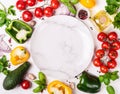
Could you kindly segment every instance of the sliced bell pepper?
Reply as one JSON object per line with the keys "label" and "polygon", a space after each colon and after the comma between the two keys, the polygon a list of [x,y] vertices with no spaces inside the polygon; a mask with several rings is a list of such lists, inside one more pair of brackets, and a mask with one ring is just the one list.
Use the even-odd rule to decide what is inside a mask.
{"label": "sliced bell pepper", "polygon": [[24,48],[23,46],[19,46],[15,48],[11,51],[10,57],[11,55],[10,60],[11,61],[13,65],[17,65],[25,62],[29,59],[30,55],[26,48]]}
{"label": "sliced bell pepper", "polygon": [[23,43],[26,41],[31,37],[32,33],[33,30],[31,26],[30,26],[26,23],[20,20],[12,20],[8,26],[6,28],[6,32],[17,42],[22,44]]}
{"label": "sliced bell pepper", "polygon": [[49,93],[50,94],[72,94],[72,89],[68,86],[62,82],[57,80],[54,80],[56,81],[52,81],[48,86],[47,89]]}
{"label": "sliced bell pepper", "polygon": [[77,84],[77,88],[82,91],[90,93],[95,93],[100,91],[101,85],[101,84],[98,77],[95,76],[86,72],[85,70],[80,77],[80,82]]}

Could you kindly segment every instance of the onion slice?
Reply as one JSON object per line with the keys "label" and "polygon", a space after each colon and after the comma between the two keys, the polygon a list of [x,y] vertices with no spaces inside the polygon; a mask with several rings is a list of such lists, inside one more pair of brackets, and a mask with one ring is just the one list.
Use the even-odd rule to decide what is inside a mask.
{"label": "onion slice", "polygon": [[8,45],[3,39],[5,36],[3,33],[1,36],[0,34],[0,54],[3,52],[9,53],[11,50],[11,49]]}

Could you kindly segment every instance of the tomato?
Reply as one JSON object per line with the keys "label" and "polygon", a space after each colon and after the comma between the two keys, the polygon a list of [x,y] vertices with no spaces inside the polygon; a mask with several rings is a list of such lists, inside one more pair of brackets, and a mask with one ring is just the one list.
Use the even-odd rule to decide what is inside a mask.
{"label": "tomato", "polygon": [[112,45],[112,49],[117,50],[119,50],[120,48],[120,42],[118,41],[116,41],[111,44]]}
{"label": "tomato", "polygon": [[31,84],[30,81],[26,80],[23,80],[20,85],[22,85],[20,86],[24,89],[26,89],[30,88]]}
{"label": "tomato", "polygon": [[102,49],[98,49],[100,50],[97,50],[95,54],[96,54],[96,57],[101,58],[105,55],[105,51]]}
{"label": "tomato", "polygon": [[43,2],[43,0],[42,0],[38,0],[36,1]]}
{"label": "tomato", "polygon": [[108,67],[105,65],[101,65],[100,67],[100,71],[103,73],[107,73],[108,71]]}
{"label": "tomato", "polygon": [[33,15],[30,11],[26,10],[22,13],[22,16],[23,20],[27,22],[31,20],[32,20],[33,16]]}
{"label": "tomato", "polygon": [[46,7],[44,10],[44,15],[47,17],[49,17],[53,15],[53,8],[51,7]]}
{"label": "tomato", "polygon": [[116,32],[110,32],[108,35],[108,39],[111,41],[113,41],[117,40],[118,36]]}
{"label": "tomato", "polygon": [[99,59],[101,58],[96,58],[93,60],[93,64],[97,67],[101,66],[102,64],[101,60]]}
{"label": "tomato", "polygon": [[16,8],[20,10],[24,10],[26,7],[26,3],[23,1],[17,1],[16,4]]}
{"label": "tomato", "polygon": [[51,6],[53,9],[57,9],[60,5],[59,1],[57,0],[51,0]]}
{"label": "tomato", "polygon": [[36,2],[36,0],[26,0],[27,5],[30,6],[34,6]]}
{"label": "tomato", "polygon": [[97,35],[97,39],[102,42],[103,42],[107,40],[107,34],[103,33],[105,32],[101,32]]}
{"label": "tomato", "polygon": [[37,18],[41,18],[43,15],[43,9],[39,7],[40,8],[36,8],[34,13]]}
{"label": "tomato", "polygon": [[117,63],[115,60],[111,60],[107,62],[107,66],[112,69],[116,67]]}
{"label": "tomato", "polygon": [[107,50],[111,48],[111,47],[110,43],[106,41],[107,42],[103,42],[101,46],[102,46],[102,49]]}
{"label": "tomato", "polygon": [[109,58],[112,59],[116,59],[118,56],[118,52],[115,50],[110,50],[108,54]]}

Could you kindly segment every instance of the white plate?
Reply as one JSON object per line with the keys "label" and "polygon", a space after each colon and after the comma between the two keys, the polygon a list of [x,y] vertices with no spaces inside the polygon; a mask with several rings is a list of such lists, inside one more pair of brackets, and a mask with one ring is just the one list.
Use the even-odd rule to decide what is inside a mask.
{"label": "white plate", "polygon": [[84,24],[75,18],[68,16],[58,15],[60,16],[54,16],[49,18],[44,21],[37,27],[32,36],[30,45],[31,45],[30,49],[32,57],[34,61],[39,68],[41,70],[47,74],[48,75],[56,78],[63,79],[73,78],[74,77],[80,73],[85,70],[90,62],[93,55],[94,47],[93,39],[89,30]]}

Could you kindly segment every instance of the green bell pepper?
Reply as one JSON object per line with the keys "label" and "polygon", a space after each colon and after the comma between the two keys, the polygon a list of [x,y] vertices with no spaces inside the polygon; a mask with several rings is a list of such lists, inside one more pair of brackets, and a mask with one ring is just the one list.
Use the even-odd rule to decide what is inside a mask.
{"label": "green bell pepper", "polygon": [[8,26],[6,27],[6,31],[16,42],[21,44],[28,40],[31,36],[32,35],[32,31],[33,31],[32,27],[28,25],[29,24],[22,22],[24,21],[18,20],[12,20]]}
{"label": "green bell pepper", "polygon": [[82,91],[84,92],[93,93],[99,92],[101,87],[101,84],[98,77],[95,76],[90,74],[85,71],[84,71],[80,77],[80,81],[77,85],[77,88]]}

